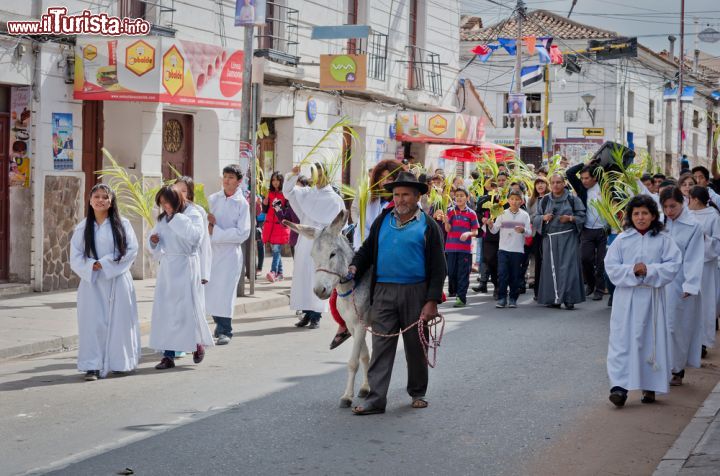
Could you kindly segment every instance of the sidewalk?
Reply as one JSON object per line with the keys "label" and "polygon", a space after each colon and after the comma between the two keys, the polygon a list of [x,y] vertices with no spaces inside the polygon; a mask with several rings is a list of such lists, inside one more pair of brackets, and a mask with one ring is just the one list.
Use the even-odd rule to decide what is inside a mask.
{"label": "sidewalk", "polygon": [[665,455],[655,471],[653,476],[687,476],[716,475],[720,474],[720,383],[718,383],[698,410],[693,418]]}
{"label": "sidewalk", "polygon": [[[0,302],[0,360],[43,353],[69,350],[77,346],[76,290],[47,293],[32,293],[3,297]],[[267,282],[264,275],[269,269],[270,263],[266,257],[263,274],[259,276],[256,282],[254,296],[237,297],[234,320],[240,322],[245,314],[262,310],[288,306],[293,262],[292,258],[283,258],[283,265],[286,277],[284,281],[271,284]],[[155,279],[134,281],[138,304],[138,313],[142,334],[149,332],[155,285]],[[250,288],[246,282],[246,291]]]}

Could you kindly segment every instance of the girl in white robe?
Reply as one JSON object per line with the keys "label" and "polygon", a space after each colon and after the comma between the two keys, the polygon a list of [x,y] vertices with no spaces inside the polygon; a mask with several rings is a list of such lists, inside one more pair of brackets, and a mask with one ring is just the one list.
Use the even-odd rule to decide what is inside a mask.
{"label": "girl in white robe", "polygon": [[[344,203],[342,199],[331,187],[321,165],[315,164],[319,172],[318,181],[314,187],[296,187],[298,176],[300,170],[299,166],[294,167],[291,173],[287,175],[283,187],[283,193],[300,220],[300,224],[321,229],[330,224],[340,211],[344,209]],[[315,265],[311,255],[313,240],[301,234],[297,242],[290,300],[290,309],[304,311],[303,318],[295,325],[302,328],[310,323],[310,328],[318,328],[321,312],[328,312],[328,304],[326,300],[321,300],[314,294],[315,274]]]}
{"label": "girl in white robe", "polygon": [[86,220],[77,225],[71,240],[70,267],[81,279],[77,295],[77,308],[79,335],[78,370],[86,372],[85,378],[90,381],[105,377],[109,372],[129,372],[137,367],[141,351],[140,331],[138,319],[136,299],[130,268],[138,252],[138,243],[133,229],[128,220],[120,217],[115,195],[106,184],[98,184],[92,188]]}
{"label": "girl in white robe", "polygon": [[677,246],[669,235],[663,231],[658,218],[659,213],[655,201],[647,195],[638,195],[631,199],[626,209],[625,228],[608,249],[605,260],[605,267],[608,277],[616,285],[611,316],[607,363],[608,374],[611,386],[609,400],[617,406],[623,406],[630,390],[643,390],[642,403],[655,402],[655,392],[667,393],[671,372],[669,341],[666,323],[668,313],[664,287],[673,281],[682,263],[682,256]]}
{"label": "girl in white robe", "polygon": [[201,283],[200,262],[198,253],[204,230],[202,215],[191,207],[184,207],[182,196],[170,186],[163,186],[156,196],[156,202],[163,211],[150,235],[149,244],[155,257],[160,261],[153,305],[150,339],[150,348],[165,352],[162,360],[155,368],[160,370],[174,368],[175,351],[193,352],[193,361],[198,364],[204,356],[204,348],[214,345],[201,302]]}
{"label": "girl in white robe", "polygon": [[665,214],[665,227],[682,253],[683,263],[674,280],[665,287],[668,314],[667,321],[671,351],[671,368],[673,376],[670,382],[671,387],[682,385],[685,366],[700,368],[703,325],[700,314],[700,292],[703,269],[704,251],[704,241],[702,228],[683,205],[684,198],[678,187],[668,187],[659,195]]}
{"label": "girl in white robe", "polygon": [[718,288],[720,284],[720,271],[718,267],[718,258],[720,254],[720,215],[718,211],[709,200],[709,193],[705,187],[696,186],[691,189],[689,207],[691,212],[696,220],[702,227],[704,235],[704,260],[702,282],[700,311],[703,324],[703,350],[714,347],[716,340],[716,320],[718,313]]}

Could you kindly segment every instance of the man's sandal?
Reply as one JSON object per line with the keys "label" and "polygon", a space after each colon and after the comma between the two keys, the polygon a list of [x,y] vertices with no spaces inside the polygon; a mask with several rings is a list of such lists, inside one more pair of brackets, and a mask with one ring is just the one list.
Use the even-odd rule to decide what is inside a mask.
{"label": "man's sandal", "polygon": [[417,409],[427,408],[429,404],[428,401],[423,398],[417,398],[412,401],[411,407]]}
{"label": "man's sandal", "polygon": [[381,414],[385,413],[385,409],[372,406],[371,404],[367,406],[355,406],[352,410],[353,414],[358,415],[364,415]]}

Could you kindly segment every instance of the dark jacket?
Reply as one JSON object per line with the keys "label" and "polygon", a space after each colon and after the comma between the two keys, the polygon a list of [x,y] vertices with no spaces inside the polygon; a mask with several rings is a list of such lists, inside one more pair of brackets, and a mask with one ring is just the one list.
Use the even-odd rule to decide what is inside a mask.
{"label": "dark jacket", "polygon": [[[441,230],[432,217],[421,211],[425,218],[427,227],[425,233],[425,267],[427,290],[426,301],[432,301],[441,302],[445,278],[447,274],[447,267]],[[385,209],[373,223],[368,236],[354,256],[351,264],[357,268],[356,279],[361,279],[365,272],[372,268],[372,276],[370,294],[372,303],[377,277],[378,239],[379,241],[380,228],[387,214],[392,212],[392,209]]]}
{"label": "dark jacket", "polygon": [[579,180],[578,174],[582,169],[586,165],[581,162],[580,163],[567,169],[566,174],[567,179],[570,184],[575,192],[576,195],[582,202],[586,209],[587,207],[587,190],[580,179]]}

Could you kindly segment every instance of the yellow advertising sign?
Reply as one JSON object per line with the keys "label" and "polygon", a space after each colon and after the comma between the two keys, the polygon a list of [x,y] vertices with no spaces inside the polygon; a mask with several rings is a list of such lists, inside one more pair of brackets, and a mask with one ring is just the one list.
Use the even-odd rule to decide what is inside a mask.
{"label": "yellow advertising sign", "polygon": [[90,44],[83,48],[83,55],[86,60],[91,61],[95,59],[97,55],[97,50],[96,46]]}
{"label": "yellow advertising sign", "polygon": [[437,114],[429,118],[428,125],[428,130],[432,133],[439,136],[443,134],[447,131],[448,127],[448,120],[444,117],[438,114]]}
{"label": "yellow advertising sign", "polygon": [[360,55],[320,55],[320,89],[335,90],[365,90],[367,85],[367,55],[362,54]]}
{"label": "yellow advertising sign", "polygon": [[586,137],[602,137],[605,135],[604,128],[584,128],[583,131],[583,136]]}
{"label": "yellow advertising sign", "polygon": [[126,55],[125,64],[128,69],[138,76],[141,76],[154,68],[155,64],[155,48],[142,40],[140,40],[130,45],[126,50]]}
{"label": "yellow advertising sign", "polygon": [[162,70],[162,84],[163,86],[170,96],[174,96],[183,87],[185,74],[184,73],[184,58],[175,45],[174,45],[163,55]]}

